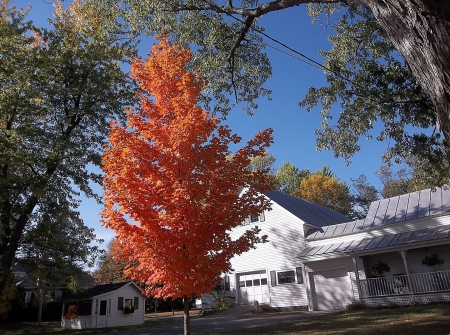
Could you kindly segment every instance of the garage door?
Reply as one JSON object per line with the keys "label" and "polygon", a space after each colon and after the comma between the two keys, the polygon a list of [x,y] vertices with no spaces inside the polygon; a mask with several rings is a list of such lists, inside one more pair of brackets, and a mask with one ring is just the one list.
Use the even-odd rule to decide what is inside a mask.
{"label": "garage door", "polygon": [[269,291],[267,278],[267,274],[265,270],[262,271],[240,274],[238,279],[239,285],[239,304],[253,304],[255,300],[261,303],[267,304],[270,302],[269,295]]}
{"label": "garage door", "polygon": [[313,273],[313,279],[315,287],[316,297],[315,301],[317,310],[322,310],[345,309],[346,305],[350,304],[353,299],[353,293],[350,278],[347,269],[343,268],[317,272]]}

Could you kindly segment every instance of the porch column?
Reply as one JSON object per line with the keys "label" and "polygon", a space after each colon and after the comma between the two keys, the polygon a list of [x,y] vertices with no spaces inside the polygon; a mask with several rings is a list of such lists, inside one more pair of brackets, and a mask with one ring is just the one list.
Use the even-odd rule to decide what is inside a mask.
{"label": "porch column", "polygon": [[355,256],[353,256],[352,259],[353,262],[356,279],[357,288],[358,290],[358,295],[360,301],[362,297],[362,296],[360,284],[359,273],[357,262],[357,260]]}
{"label": "porch column", "polygon": [[403,249],[398,252],[401,254],[403,261],[406,273],[408,284],[409,289],[411,293],[411,295],[414,295],[414,291],[412,285],[412,283],[406,260],[406,253],[408,250]]}

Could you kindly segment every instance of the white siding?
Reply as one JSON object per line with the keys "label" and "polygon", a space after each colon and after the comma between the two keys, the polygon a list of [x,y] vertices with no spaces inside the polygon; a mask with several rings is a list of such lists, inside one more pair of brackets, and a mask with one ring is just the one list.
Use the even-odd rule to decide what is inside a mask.
{"label": "white siding", "polygon": [[247,230],[257,225],[261,230],[260,235],[267,235],[269,239],[267,243],[257,245],[256,249],[253,249],[239,256],[235,256],[231,261],[235,276],[230,276],[230,280],[231,288],[239,292],[239,286],[236,280],[236,276],[244,273],[265,270],[267,274],[270,298],[270,305],[273,307],[282,307],[307,306],[306,283],[301,284],[293,283],[272,286],[270,282],[270,271],[281,271],[294,270],[303,265],[294,257],[305,247],[304,242],[304,222],[277,204],[272,202],[272,210],[264,212],[265,220],[262,222],[258,222],[247,225],[234,228],[231,237],[235,240]]}
{"label": "white siding", "polygon": [[[96,296],[96,300],[107,299],[111,299],[111,314],[107,314],[107,327],[112,327],[128,325],[136,325],[144,323],[145,319],[145,299],[143,295],[132,285],[127,285],[117,290],[101,296],[97,297]],[[132,299],[134,305],[134,297],[139,297],[139,303],[138,308],[133,312],[135,313],[125,314],[123,310],[118,310],[118,297],[123,297],[125,302],[125,299]],[[96,306],[95,301],[93,306]]]}
{"label": "white siding", "polygon": [[[66,329],[100,328],[101,328],[143,324],[145,320],[145,298],[137,288],[132,284],[128,284],[114,291],[95,297],[92,301],[92,315],[88,316],[78,316],[74,319],[70,320],[66,320],[63,314],[61,322],[61,328]],[[123,310],[118,310],[118,298],[121,297],[132,300],[134,306],[134,298],[138,296],[139,302],[137,307],[132,314],[125,314]],[[99,307],[102,300],[107,300],[106,315],[99,315]],[[73,304],[70,302],[65,302],[66,305]]]}

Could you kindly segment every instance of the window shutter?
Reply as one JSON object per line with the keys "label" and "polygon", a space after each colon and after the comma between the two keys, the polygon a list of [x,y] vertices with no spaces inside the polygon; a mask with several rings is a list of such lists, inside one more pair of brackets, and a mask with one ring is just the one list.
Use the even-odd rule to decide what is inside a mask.
{"label": "window shutter", "polygon": [[118,310],[123,310],[123,308],[124,298],[122,297],[118,297]]}
{"label": "window shutter", "polygon": [[264,222],[265,220],[265,215],[263,210],[259,216],[259,218],[260,222]]}
{"label": "window shutter", "polygon": [[276,271],[270,271],[271,285],[271,286],[275,286],[277,285],[276,276]]}
{"label": "window shutter", "polygon": [[301,267],[297,267],[296,270],[297,278],[297,282],[298,284],[302,284],[303,282],[303,276],[302,269]]}
{"label": "window shutter", "polygon": [[135,309],[138,309],[139,307],[139,297],[134,297],[134,305]]}
{"label": "window shutter", "polygon": [[225,276],[224,280],[225,284],[225,289],[226,291],[230,291],[230,278],[229,276]]}

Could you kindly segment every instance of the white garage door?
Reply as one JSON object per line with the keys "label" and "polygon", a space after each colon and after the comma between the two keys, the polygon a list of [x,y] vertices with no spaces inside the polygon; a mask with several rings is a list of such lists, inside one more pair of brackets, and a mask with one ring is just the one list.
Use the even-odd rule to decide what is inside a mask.
{"label": "white garage door", "polygon": [[267,274],[265,270],[262,271],[240,274],[238,279],[239,285],[239,304],[253,304],[255,300],[261,303],[267,304],[270,302],[269,297],[269,291],[267,278]]}
{"label": "white garage door", "polygon": [[322,310],[345,309],[346,305],[350,304],[353,299],[353,293],[350,278],[346,269],[334,269],[332,270],[322,271],[313,273],[313,277],[316,295],[316,307],[318,310]]}

